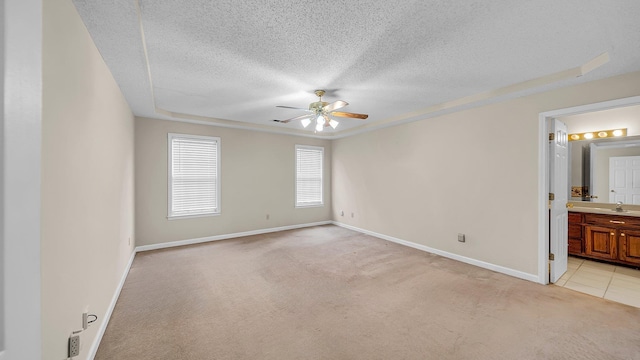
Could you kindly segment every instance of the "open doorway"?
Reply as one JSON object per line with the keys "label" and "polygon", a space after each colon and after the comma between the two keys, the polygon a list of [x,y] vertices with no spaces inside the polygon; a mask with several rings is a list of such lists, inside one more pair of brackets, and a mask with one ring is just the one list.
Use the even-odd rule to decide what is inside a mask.
{"label": "open doorway", "polygon": [[[551,249],[567,245],[567,237],[560,232],[551,232],[550,219],[550,208],[554,205],[557,210],[563,204],[553,203],[549,195],[551,186],[549,181],[552,171],[549,166],[554,163],[550,161],[549,132],[555,119],[561,119],[576,115],[585,114],[626,107],[640,105],[640,96],[633,97],[551,111],[539,114],[539,221],[538,272],[539,282],[547,285],[550,281],[549,275],[555,271],[557,279],[559,273],[563,272],[562,267],[563,261],[566,268],[566,255],[561,259],[550,259]],[[570,188],[568,175],[565,177],[567,184],[559,186],[569,194]],[[607,124],[602,129],[611,128],[615,124]],[[593,128],[586,131],[601,130],[600,128]],[[637,135],[640,135],[640,129],[636,129]],[[584,122],[582,126],[588,126]]]}

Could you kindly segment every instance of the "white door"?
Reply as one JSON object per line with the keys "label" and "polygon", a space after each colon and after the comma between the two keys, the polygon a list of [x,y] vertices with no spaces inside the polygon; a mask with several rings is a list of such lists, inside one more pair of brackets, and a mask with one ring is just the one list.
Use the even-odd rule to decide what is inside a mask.
{"label": "white door", "polygon": [[611,157],[609,160],[609,186],[610,190],[609,197],[609,203],[615,203],[619,201],[625,204],[640,204],[640,156],[625,156],[621,157]]}
{"label": "white door", "polygon": [[554,135],[554,139],[550,141],[549,158],[549,163],[550,179],[549,183],[550,193],[554,193],[554,199],[550,201],[550,253],[554,255],[554,260],[550,261],[550,282],[554,283],[567,271],[568,251],[568,212],[566,206],[568,199],[568,149],[567,128],[565,124],[553,118],[551,126],[551,131]]}

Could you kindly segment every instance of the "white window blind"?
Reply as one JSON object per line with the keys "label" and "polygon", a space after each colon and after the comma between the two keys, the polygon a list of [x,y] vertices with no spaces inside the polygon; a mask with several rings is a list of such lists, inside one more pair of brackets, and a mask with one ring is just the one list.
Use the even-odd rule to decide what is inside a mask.
{"label": "white window blind", "polygon": [[317,147],[296,145],[296,207],[315,206],[323,205],[323,147]]}
{"label": "white window blind", "polygon": [[169,217],[201,216],[219,213],[219,138],[201,136],[177,134],[169,134]]}

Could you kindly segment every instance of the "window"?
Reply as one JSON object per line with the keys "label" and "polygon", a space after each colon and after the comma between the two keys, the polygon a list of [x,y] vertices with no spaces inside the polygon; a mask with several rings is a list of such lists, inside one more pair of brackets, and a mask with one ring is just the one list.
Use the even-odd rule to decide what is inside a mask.
{"label": "window", "polygon": [[320,206],[323,205],[323,153],[324,149],[319,147],[296,145],[296,207]]}
{"label": "window", "polygon": [[168,162],[169,167],[168,186],[169,197],[168,202],[168,218],[202,216],[219,214],[220,210],[219,203],[219,191],[220,187],[219,172],[220,138],[212,137],[168,133]]}

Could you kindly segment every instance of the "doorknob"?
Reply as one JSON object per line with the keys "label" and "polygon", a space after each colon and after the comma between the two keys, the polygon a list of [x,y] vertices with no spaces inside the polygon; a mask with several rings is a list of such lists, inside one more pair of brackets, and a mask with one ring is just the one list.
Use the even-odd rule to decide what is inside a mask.
{"label": "doorknob", "polygon": [[610,190],[610,192],[615,193],[615,190],[611,189],[613,190]]}

